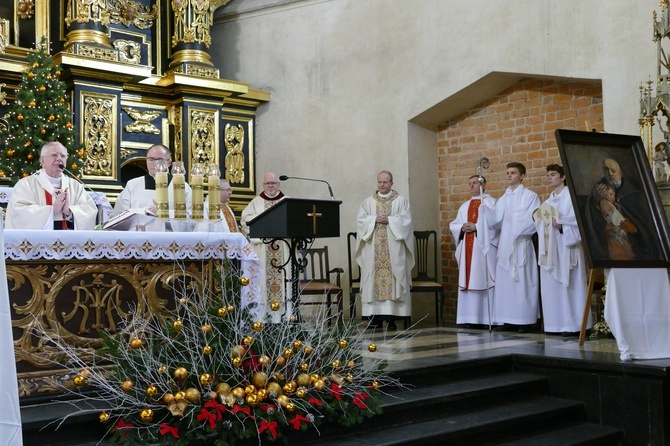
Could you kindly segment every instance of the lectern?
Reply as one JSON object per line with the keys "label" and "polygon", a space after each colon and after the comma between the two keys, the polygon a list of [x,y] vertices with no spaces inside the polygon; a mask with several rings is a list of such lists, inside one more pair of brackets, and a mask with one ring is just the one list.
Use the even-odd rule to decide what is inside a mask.
{"label": "lectern", "polygon": [[306,264],[306,260],[298,256],[299,251],[305,249],[312,243],[315,238],[340,237],[340,226],[339,207],[342,201],[305,199],[301,198],[285,198],[248,222],[250,238],[262,238],[264,243],[278,248],[280,243],[285,243],[289,249],[289,259],[284,259],[284,264],[272,266],[283,271],[290,263],[291,277],[291,297],[293,304],[293,311],[301,321],[298,296],[299,290],[299,273]]}

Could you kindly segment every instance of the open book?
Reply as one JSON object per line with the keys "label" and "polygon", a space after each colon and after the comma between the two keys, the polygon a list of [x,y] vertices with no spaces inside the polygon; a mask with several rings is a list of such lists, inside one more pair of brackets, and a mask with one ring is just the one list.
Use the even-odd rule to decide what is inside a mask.
{"label": "open book", "polygon": [[150,224],[156,220],[156,216],[147,215],[144,209],[137,209],[133,208],[127,210],[116,216],[109,219],[103,226],[103,230],[132,231],[143,231]]}

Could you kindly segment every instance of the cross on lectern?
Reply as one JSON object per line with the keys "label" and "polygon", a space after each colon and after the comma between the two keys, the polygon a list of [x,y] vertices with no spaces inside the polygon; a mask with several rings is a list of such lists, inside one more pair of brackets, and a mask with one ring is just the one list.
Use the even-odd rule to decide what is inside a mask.
{"label": "cross on lectern", "polygon": [[312,213],[309,212],[305,215],[308,217],[312,217],[313,222],[313,234],[317,234],[317,217],[321,217],[323,213],[317,213],[316,210],[316,205],[312,205]]}

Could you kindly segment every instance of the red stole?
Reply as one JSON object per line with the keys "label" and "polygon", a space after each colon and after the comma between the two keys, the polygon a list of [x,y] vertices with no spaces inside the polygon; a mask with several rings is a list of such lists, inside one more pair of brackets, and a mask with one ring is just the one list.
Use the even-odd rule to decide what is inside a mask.
{"label": "red stole", "polygon": [[230,232],[238,232],[237,223],[235,217],[230,210],[227,205],[223,204],[220,204],[220,209],[224,216],[224,218],[229,228]]}
{"label": "red stole", "polygon": [[[52,196],[49,192],[45,190],[45,195],[46,205],[51,206],[52,206]],[[67,226],[67,222],[64,217],[61,221],[62,223],[62,230],[68,230]]]}
{"label": "red stole", "polygon": [[[465,252],[466,258],[466,285],[465,290],[469,290],[469,283],[471,268],[472,255],[475,239],[476,231],[464,233]],[[471,223],[476,223],[478,220],[478,213],[481,199],[471,199],[468,210],[467,221]]]}

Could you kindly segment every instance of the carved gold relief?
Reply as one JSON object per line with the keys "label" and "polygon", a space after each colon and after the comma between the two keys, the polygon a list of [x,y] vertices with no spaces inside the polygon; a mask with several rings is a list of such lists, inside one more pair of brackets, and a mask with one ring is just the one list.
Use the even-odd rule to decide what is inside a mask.
{"label": "carved gold relief", "polygon": [[85,23],[92,22],[106,26],[109,24],[109,13],[107,9],[107,0],[68,0],[66,8],[67,12],[66,13],[65,22],[68,27],[74,22],[81,23]]}
{"label": "carved gold relief", "polygon": [[[76,54],[83,56],[104,60],[113,61],[118,61],[119,57],[119,52],[115,50],[93,46],[80,44],[76,46]],[[70,51],[72,48],[70,46]]]}
{"label": "carved gold relief", "polygon": [[7,100],[6,102],[7,94],[7,93],[2,91],[1,92],[2,88],[6,87],[6,85],[7,84],[4,83],[0,84],[0,104],[3,105],[7,105]]}
{"label": "carved gold relief", "polygon": [[122,39],[118,39],[113,42],[113,47],[119,51],[119,62],[139,64],[141,60],[141,51],[140,44],[134,41]]}
{"label": "carved gold relief", "polygon": [[140,2],[129,0],[110,0],[109,4],[110,10],[110,23],[121,24],[127,27],[134,26],[140,29],[149,29],[153,24],[153,20],[157,19],[158,13],[156,5],[150,6],[143,6]]}
{"label": "carved gold relief", "polygon": [[186,64],[186,74],[191,75],[210,78],[217,79],[219,78],[219,70],[215,68],[205,67],[198,65]]}
{"label": "carved gold relief", "polygon": [[17,4],[17,14],[20,19],[32,19],[35,12],[34,7],[35,9],[35,2],[32,0],[19,0]]}
{"label": "carved gold relief", "polygon": [[132,150],[123,148],[120,151],[120,157],[123,159],[134,155],[138,153],[136,150]]}
{"label": "carved gold relief", "polygon": [[82,94],[83,106],[82,140],[85,146],[86,158],[86,163],[84,167],[84,175],[111,176],[113,171],[115,147],[110,146],[115,143],[116,113],[116,97],[109,95],[90,95]]}
{"label": "carved gold relief", "polygon": [[205,164],[213,163],[217,163],[215,138],[217,133],[215,127],[217,120],[216,113],[211,111],[204,110],[192,109],[189,122],[190,147],[192,152],[192,158],[197,162]]}
{"label": "carved gold relief", "polygon": [[245,179],[244,171],[245,161],[245,156],[243,152],[245,133],[244,129],[242,125],[232,126],[228,122],[224,129],[224,143],[226,148],[225,165],[225,178],[232,183],[243,183]]}
{"label": "carved gold relief", "polygon": [[5,53],[6,48],[9,43],[10,31],[10,25],[9,20],[5,19],[0,19],[0,53]]}
{"label": "carved gold relief", "polygon": [[161,115],[162,111],[144,110],[140,110],[128,107],[122,109],[135,121],[127,125],[123,128],[128,132],[137,133],[160,134],[160,130],[150,122]]}
{"label": "carved gold relief", "polygon": [[183,136],[182,127],[183,123],[182,114],[182,106],[173,106],[168,109],[168,122],[173,126],[174,130],[174,152],[175,160],[181,161],[183,146]]}

